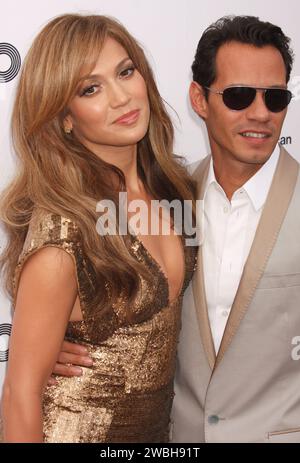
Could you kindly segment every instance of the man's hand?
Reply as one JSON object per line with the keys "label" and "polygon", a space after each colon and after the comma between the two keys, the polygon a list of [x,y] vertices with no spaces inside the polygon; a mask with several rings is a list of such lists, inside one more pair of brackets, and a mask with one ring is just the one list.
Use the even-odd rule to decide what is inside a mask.
{"label": "man's hand", "polygon": [[[62,349],[59,354],[57,362],[54,367],[53,374],[57,374],[63,376],[69,377],[76,376],[81,376],[83,371],[78,366],[90,367],[94,364],[92,360],[88,354],[88,350],[83,346],[73,343],[66,341],[64,341],[62,345]],[[58,384],[56,380],[51,376],[48,381],[48,385],[54,385]]]}

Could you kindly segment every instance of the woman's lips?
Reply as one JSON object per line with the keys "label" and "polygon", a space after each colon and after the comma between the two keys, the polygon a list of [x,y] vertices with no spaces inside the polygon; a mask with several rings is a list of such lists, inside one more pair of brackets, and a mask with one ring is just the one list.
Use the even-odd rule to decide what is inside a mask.
{"label": "woman's lips", "polygon": [[114,123],[124,125],[128,125],[132,124],[137,121],[138,118],[140,113],[140,110],[134,110],[132,111],[131,111],[118,118]]}

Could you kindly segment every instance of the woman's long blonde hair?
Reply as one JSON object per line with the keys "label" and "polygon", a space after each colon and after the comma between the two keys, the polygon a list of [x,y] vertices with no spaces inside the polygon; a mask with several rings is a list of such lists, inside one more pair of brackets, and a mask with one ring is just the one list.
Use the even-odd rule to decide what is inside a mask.
{"label": "woman's long blonde hair", "polygon": [[[8,240],[0,260],[6,291],[13,298],[13,277],[28,229],[34,206],[73,220],[78,226],[82,240],[84,253],[91,263],[96,276],[97,288],[95,299],[94,315],[107,309],[122,295],[133,301],[139,286],[139,273],[148,276],[144,267],[128,252],[129,236],[99,236],[95,225],[99,216],[96,212],[96,203],[102,199],[112,199],[118,206],[118,192],[126,190],[124,174],[116,167],[103,161],[75,138],[72,134],[66,136],[63,129],[63,122],[68,104],[76,93],[80,77],[94,68],[105,39],[111,37],[123,46],[146,82],[151,113],[149,127],[146,135],[138,144],[138,173],[149,193],[156,199],[195,200],[195,186],[182,164],[173,153],[173,127],[155,83],[151,69],[140,46],[122,25],[115,20],[105,16],[93,15],[66,14],[55,18],[46,25],[35,39],[24,61],[17,90],[12,117],[12,141],[18,160],[17,175],[2,194],[1,207],[1,217]],[[118,180],[118,189],[112,189],[112,177]]]}

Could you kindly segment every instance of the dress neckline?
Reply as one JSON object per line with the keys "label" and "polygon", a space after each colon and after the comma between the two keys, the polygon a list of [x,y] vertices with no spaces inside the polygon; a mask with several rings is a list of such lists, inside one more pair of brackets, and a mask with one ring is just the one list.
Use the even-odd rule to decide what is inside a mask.
{"label": "dress neckline", "polygon": [[180,297],[182,293],[184,285],[186,274],[186,257],[184,245],[184,238],[183,234],[177,235],[180,239],[181,243],[181,248],[182,256],[184,260],[184,264],[183,275],[180,287],[178,292],[176,296],[170,302],[170,292],[169,279],[159,263],[152,255],[148,249],[137,235],[130,231],[132,237],[138,244],[147,256],[154,264],[164,280],[167,288],[167,293],[168,305],[174,304]]}

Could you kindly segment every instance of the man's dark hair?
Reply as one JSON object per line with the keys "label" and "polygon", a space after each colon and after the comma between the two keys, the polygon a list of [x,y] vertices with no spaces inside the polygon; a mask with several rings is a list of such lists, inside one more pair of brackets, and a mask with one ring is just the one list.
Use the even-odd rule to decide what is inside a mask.
{"label": "man's dark hair", "polygon": [[[286,70],[286,82],[290,81],[289,80],[293,62],[293,53],[289,45],[290,39],[282,32],[281,28],[270,23],[261,21],[257,17],[251,16],[224,16],[207,28],[204,32],[199,42],[193,64],[192,65],[193,79],[203,87],[208,87],[213,83],[216,78],[216,54],[221,45],[228,42],[235,41],[246,44],[251,44],[258,47],[262,47],[267,45],[271,45],[278,49],[283,59]],[[207,89],[205,91],[206,97],[208,94]]]}

